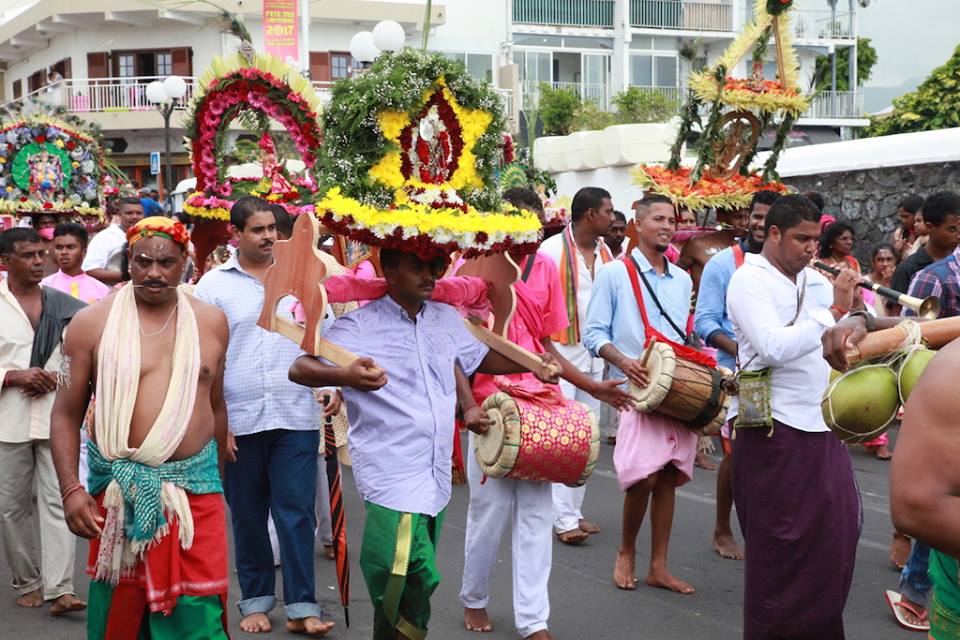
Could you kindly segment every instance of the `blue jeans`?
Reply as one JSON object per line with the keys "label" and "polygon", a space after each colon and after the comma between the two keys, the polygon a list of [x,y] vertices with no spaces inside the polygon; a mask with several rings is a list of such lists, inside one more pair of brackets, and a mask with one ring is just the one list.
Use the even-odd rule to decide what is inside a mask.
{"label": "blue jeans", "polygon": [[276,606],[275,567],[267,525],[268,513],[272,513],[279,540],[285,611],[288,620],[322,615],[316,600],[314,569],[314,541],[316,522],[314,507],[319,431],[296,431],[279,429],[237,437],[237,461],[226,464],[224,485],[226,498],[231,511],[237,571],[242,598],[238,604],[242,616],[269,612]]}
{"label": "blue jeans", "polygon": [[930,547],[925,543],[915,538],[911,553],[902,572],[900,582],[900,594],[909,600],[926,608],[928,604],[929,594],[932,588],[932,582],[928,573]]}

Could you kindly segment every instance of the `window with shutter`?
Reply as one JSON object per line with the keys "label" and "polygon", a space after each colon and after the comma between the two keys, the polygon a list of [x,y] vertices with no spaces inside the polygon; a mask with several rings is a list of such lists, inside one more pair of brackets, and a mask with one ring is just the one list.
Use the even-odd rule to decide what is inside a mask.
{"label": "window with shutter", "polygon": [[192,49],[187,46],[182,48],[175,48],[171,49],[172,74],[190,78],[193,74],[192,63]]}
{"label": "window with shutter", "polygon": [[331,56],[329,52],[310,52],[309,56],[310,72],[310,76],[312,81],[329,82],[331,79]]}

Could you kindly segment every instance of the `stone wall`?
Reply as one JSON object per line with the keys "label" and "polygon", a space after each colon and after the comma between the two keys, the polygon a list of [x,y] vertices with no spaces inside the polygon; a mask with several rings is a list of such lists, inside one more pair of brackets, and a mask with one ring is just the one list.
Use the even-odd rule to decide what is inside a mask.
{"label": "stone wall", "polygon": [[801,191],[817,191],[824,195],[826,202],[825,211],[850,224],[856,229],[855,255],[866,269],[869,262],[869,257],[873,247],[880,242],[888,241],[898,222],[896,207],[905,196],[915,193],[925,198],[938,191],[948,190],[960,193],[960,162],[935,163],[783,178],[785,182]]}

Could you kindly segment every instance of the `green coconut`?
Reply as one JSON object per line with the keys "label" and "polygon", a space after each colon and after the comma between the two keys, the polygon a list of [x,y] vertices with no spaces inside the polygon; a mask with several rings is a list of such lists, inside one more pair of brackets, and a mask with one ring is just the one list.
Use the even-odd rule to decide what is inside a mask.
{"label": "green coconut", "polygon": [[844,441],[854,445],[874,439],[883,433],[895,418],[899,405],[896,374],[888,367],[880,365],[869,365],[851,371],[835,379],[828,387],[821,404],[823,418],[829,428]]}
{"label": "green coconut", "polygon": [[903,362],[898,373],[898,387],[901,400],[901,403],[906,404],[908,398],[915,387],[922,373],[931,360],[937,353],[933,350],[922,348],[911,353]]}

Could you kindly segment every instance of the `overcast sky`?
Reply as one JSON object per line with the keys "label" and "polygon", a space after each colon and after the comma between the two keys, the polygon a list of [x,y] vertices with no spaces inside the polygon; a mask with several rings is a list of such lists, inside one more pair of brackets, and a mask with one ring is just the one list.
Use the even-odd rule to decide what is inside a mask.
{"label": "overcast sky", "polygon": [[[946,61],[960,42],[960,32],[957,28],[957,14],[960,4],[954,0],[871,0],[870,6],[864,9],[858,8],[859,30],[861,36],[870,38],[878,53],[879,60],[866,86],[896,86],[911,78],[924,78],[935,68]],[[841,0],[838,8],[846,9],[846,2]],[[827,1],[823,0],[823,6],[828,7]],[[810,6],[808,0],[803,6]]]}

